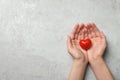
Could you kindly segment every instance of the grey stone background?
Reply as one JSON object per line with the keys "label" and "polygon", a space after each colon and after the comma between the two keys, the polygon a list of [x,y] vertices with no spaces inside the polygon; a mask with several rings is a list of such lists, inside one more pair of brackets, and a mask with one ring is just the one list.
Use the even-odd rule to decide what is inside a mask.
{"label": "grey stone background", "polygon": [[[120,45],[119,39],[120,41],[120,0],[0,0],[0,80],[67,80],[68,75],[70,71],[72,64],[73,61],[71,57],[67,52],[66,45],[66,38],[73,28],[74,24],[80,22],[86,23],[91,22],[95,22],[100,30],[102,30],[105,34],[107,38],[108,46],[104,57],[106,62],[110,69],[116,80],[120,80]],[[95,77],[90,67],[88,67],[85,78],[85,80],[95,80]]]}

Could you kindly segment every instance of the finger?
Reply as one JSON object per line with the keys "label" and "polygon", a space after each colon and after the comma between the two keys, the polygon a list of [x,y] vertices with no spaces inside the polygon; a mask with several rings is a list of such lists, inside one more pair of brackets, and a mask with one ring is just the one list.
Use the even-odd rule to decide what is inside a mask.
{"label": "finger", "polygon": [[90,22],[90,29],[92,37],[92,38],[96,37],[96,34],[93,26]]}
{"label": "finger", "polygon": [[85,29],[83,29],[83,31],[81,35],[81,39],[85,39]]}
{"label": "finger", "polygon": [[85,30],[85,34],[84,35],[86,40],[88,37],[88,32],[86,27],[84,28]]}
{"label": "finger", "polygon": [[95,23],[91,23],[92,26],[93,24],[93,26],[97,32],[98,31],[100,30],[96,27]]}
{"label": "finger", "polygon": [[75,33],[75,39],[79,38],[78,37],[79,25],[78,26],[78,27]]}
{"label": "finger", "polygon": [[70,37],[71,36],[67,36],[67,47],[68,49],[72,48],[72,41]]}
{"label": "finger", "polygon": [[79,33],[80,31],[84,26],[84,25],[85,24],[81,23],[77,25],[79,26],[79,27],[76,33]]}
{"label": "finger", "polygon": [[92,26],[95,32],[96,36],[100,36],[100,31],[99,30],[94,23],[91,23]]}
{"label": "finger", "polygon": [[100,32],[100,37],[103,39],[105,39],[105,36],[103,32]]}
{"label": "finger", "polygon": [[90,33],[92,33],[90,29],[90,25],[89,22],[86,26],[88,34],[88,38],[92,38],[92,34]]}
{"label": "finger", "polygon": [[81,23],[80,22],[79,27],[77,31],[77,35],[76,39],[78,40],[79,38],[79,34],[83,28],[85,26],[83,25],[85,24]]}
{"label": "finger", "polygon": [[74,27],[72,32],[71,33],[71,39],[75,39],[75,35],[77,30],[79,26],[80,25],[76,24],[75,27]]}
{"label": "finger", "polygon": [[83,29],[84,25],[85,24],[81,23],[80,22],[79,27],[78,33],[81,33],[79,32]]}
{"label": "finger", "polygon": [[80,28],[80,29],[78,37],[78,40],[83,39],[83,37],[84,25]]}
{"label": "finger", "polygon": [[78,23],[77,25],[78,27],[76,31],[75,32],[75,39],[79,38],[78,37],[79,25]]}
{"label": "finger", "polygon": [[72,42],[73,48],[77,48],[79,43],[78,40],[72,40]]}
{"label": "finger", "polygon": [[84,31],[84,28],[80,31],[78,39],[81,40],[85,37],[83,35]]}

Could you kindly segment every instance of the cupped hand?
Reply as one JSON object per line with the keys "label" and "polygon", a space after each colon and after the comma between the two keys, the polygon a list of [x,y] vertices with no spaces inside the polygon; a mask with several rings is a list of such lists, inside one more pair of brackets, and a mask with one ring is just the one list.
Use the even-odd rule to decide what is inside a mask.
{"label": "cupped hand", "polygon": [[104,36],[103,32],[99,31],[99,30],[94,23],[88,23],[86,26],[88,34],[88,38],[91,39],[92,43],[92,44],[91,48],[86,52],[88,52],[88,56],[89,60],[100,57],[102,57],[104,53],[106,47],[106,43],[105,34]]}
{"label": "cupped hand", "polygon": [[68,51],[73,58],[75,60],[79,60],[83,61],[88,62],[88,58],[87,51],[83,50],[80,46],[79,43],[80,39],[84,39],[87,38],[87,30],[84,26],[84,24],[79,24],[75,25],[75,26],[73,30],[70,35],[69,37],[68,35],[67,41],[67,45]]}

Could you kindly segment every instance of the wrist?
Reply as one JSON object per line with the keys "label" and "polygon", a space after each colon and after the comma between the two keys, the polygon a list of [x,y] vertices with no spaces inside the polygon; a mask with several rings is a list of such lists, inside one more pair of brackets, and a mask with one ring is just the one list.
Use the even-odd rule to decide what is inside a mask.
{"label": "wrist", "polygon": [[103,60],[103,57],[101,56],[96,56],[98,57],[93,57],[89,59],[89,63],[93,63],[100,60]]}
{"label": "wrist", "polygon": [[74,59],[74,63],[78,65],[87,65],[89,63],[87,62],[89,61],[85,60]]}

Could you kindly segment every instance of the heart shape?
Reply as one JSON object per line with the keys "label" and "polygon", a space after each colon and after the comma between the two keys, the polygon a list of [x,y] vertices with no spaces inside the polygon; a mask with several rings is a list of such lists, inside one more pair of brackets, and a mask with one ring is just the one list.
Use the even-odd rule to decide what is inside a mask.
{"label": "heart shape", "polygon": [[81,40],[80,39],[79,44],[83,49],[88,50],[91,46],[92,44],[90,39],[84,39],[86,40]]}

